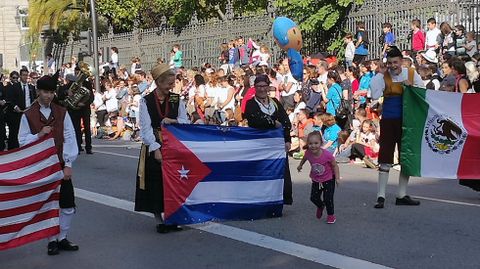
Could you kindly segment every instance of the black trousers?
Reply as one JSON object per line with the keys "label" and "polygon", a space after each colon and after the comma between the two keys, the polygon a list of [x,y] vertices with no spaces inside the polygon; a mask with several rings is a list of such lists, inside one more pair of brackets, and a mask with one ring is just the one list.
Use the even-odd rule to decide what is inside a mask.
{"label": "black trousers", "polygon": [[76,110],[70,110],[68,111],[72,121],[75,131],[76,138],[77,142],[77,145],[80,151],[83,140],[82,137],[81,123],[83,119],[84,126],[85,140],[85,149],[89,152],[92,148],[91,132],[90,123],[90,111],[89,107],[84,109]]}
{"label": "black trousers", "polygon": [[284,185],[283,196],[284,204],[289,204],[289,205],[293,203],[293,190],[291,176],[290,172],[288,159],[288,155],[287,154],[286,161],[284,177]]}
{"label": "black trousers", "polygon": [[19,131],[20,123],[22,114],[21,113],[13,112],[8,112],[6,115],[6,122],[9,128],[8,145],[8,150],[14,149],[19,147],[18,135]]}
{"label": "black trousers", "polygon": [[5,144],[6,136],[5,119],[5,114],[0,109],[0,151],[4,151],[6,147],[6,142]]}
{"label": "black trousers", "polygon": [[[310,199],[318,208],[322,208],[325,206],[328,215],[334,215],[334,201],[335,183],[334,179],[321,183],[316,182],[312,182],[311,191],[311,195]],[[323,195],[323,201],[322,198],[322,193]]]}
{"label": "black trousers", "polygon": [[105,123],[107,122],[108,118],[108,112],[105,110],[100,110],[96,112],[97,117],[97,121],[100,127],[105,127]]}
{"label": "black trousers", "polygon": [[355,143],[352,145],[351,152],[351,157],[352,159],[356,158],[363,159],[365,156],[365,146],[361,144]]}
{"label": "black trousers", "polygon": [[60,208],[69,208],[76,207],[75,202],[75,200],[74,189],[71,178],[70,180],[63,180],[63,178],[61,182],[60,193],[59,204]]}

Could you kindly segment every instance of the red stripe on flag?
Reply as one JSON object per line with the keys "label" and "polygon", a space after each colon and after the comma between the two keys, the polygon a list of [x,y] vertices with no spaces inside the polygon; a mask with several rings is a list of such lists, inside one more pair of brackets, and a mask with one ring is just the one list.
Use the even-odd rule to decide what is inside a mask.
{"label": "red stripe on flag", "polygon": [[18,223],[1,227],[0,228],[0,235],[3,234],[7,234],[17,232],[19,232],[27,226],[42,221],[53,218],[58,218],[59,216],[59,209],[57,208],[58,209],[53,209],[36,215],[30,220],[26,222]]}
{"label": "red stripe on flag", "polygon": [[[7,155],[27,149],[34,146],[42,143],[51,138],[53,138],[53,132],[51,132],[51,133],[36,141],[18,148],[9,150],[7,151],[0,151],[0,156]],[[52,142],[52,146],[54,145]]]}
{"label": "red stripe on flag", "polygon": [[16,247],[42,239],[50,237],[58,234],[59,232],[59,226],[56,226],[38,231],[24,236],[16,238],[5,243],[0,243],[0,251],[3,250]]}
{"label": "red stripe on flag", "polygon": [[55,192],[46,200],[19,207],[9,209],[5,210],[0,210],[0,218],[2,218],[14,216],[40,210],[43,206],[44,204],[53,201],[58,201],[59,199],[59,193]]}
{"label": "red stripe on flag", "polygon": [[22,191],[7,193],[0,193],[0,202],[18,199],[26,198],[48,191],[55,190],[61,182],[60,180],[54,182],[34,188]]}
{"label": "red stripe on flag", "polygon": [[480,102],[480,94],[464,94],[462,100],[461,109],[462,107],[462,118],[463,124],[468,133],[468,136],[465,143],[461,157],[457,174],[459,179],[480,179],[480,116],[480,112],[478,109]]}
{"label": "red stripe on flag", "polygon": [[60,163],[57,163],[50,166],[36,172],[32,174],[24,176],[25,177],[14,179],[0,179],[0,186],[11,186],[22,185],[34,182],[47,177],[62,170]]}
{"label": "red stripe on flag", "polygon": [[56,149],[54,146],[43,151],[37,153],[33,152],[31,153],[36,153],[26,158],[18,160],[13,162],[1,164],[0,167],[0,173],[3,173],[15,170],[26,167],[44,160],[49,158],[51,156],[56,154]]}

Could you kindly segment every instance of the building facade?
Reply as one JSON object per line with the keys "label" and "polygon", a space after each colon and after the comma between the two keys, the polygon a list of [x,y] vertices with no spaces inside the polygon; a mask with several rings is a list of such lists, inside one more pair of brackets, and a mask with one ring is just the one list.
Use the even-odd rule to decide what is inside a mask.
{"label": "building facade", "polygon": [[17,0],[13,1],[9,0],[0,0],[0,69],[10,71],[19,69],[26,60],[27,64],[29,60],[28,52],[24,43],[24,37],[28,30],[28,14],[27,10],[28,6],[28,0]]}

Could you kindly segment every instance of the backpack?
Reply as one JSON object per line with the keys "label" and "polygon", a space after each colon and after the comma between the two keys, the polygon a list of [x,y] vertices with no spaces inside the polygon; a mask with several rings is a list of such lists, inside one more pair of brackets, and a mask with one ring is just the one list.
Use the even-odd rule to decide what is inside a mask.
{"label": "backpack", "polygon": [[351,108],[350,101],[345,99],[341,93],[337,90],[336,89],[336,93],[339,95],[340,99],[340,103],[338,107],[336,109],[336,117],[340,119],[344,119],[348,117],[350,113]]}

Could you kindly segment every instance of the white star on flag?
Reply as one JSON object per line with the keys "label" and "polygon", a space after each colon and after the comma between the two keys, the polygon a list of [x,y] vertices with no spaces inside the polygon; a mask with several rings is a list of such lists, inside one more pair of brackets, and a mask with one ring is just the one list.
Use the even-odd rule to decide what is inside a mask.
{"label": "white star on flag", "polygon": [[190,171],[191,170],[186,170],[182,164],[181,170],[177,170],[180,174],[180,179],[186,178],[184,179],[188,180],[188,175],[187,175]]}

